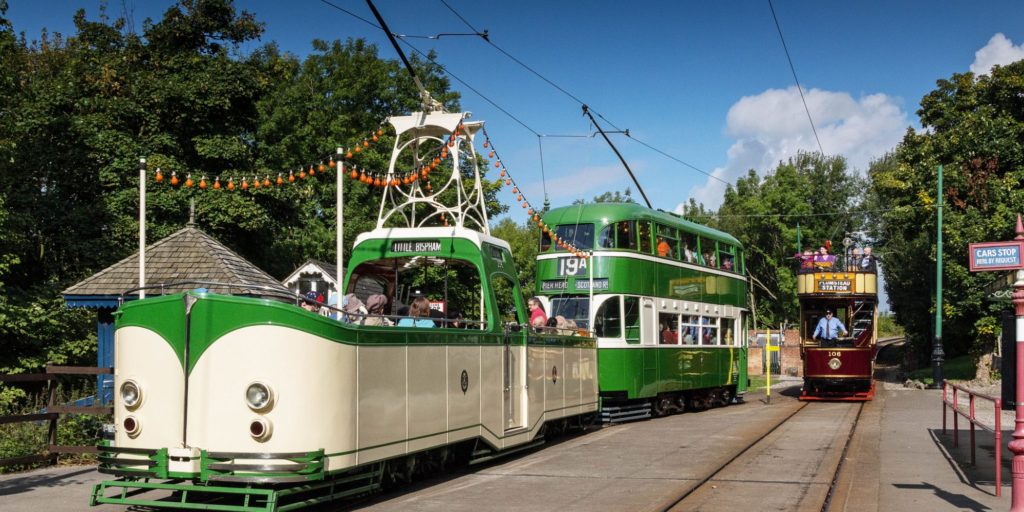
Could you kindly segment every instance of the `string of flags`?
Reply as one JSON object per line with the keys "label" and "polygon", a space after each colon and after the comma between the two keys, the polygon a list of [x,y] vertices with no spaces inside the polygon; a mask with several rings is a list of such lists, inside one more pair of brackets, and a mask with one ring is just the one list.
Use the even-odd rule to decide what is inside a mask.
{"label": "string of flags", "polygon": [[[158,183],[191,189],[223,191],[253,191],[294,184],[323,175],[335,168],[336,161],[333,154],[316,162],[278,173],[275,178],[265,172],[262,178],[257,174],[246,173],[239,176],[216,175],[211,181],[206,174],[196,180],[191,173],[185,173],[184,180],[172,169],[168,175],[158,166],[154,172],[154,180]],[[355,164],[354,160],[364,151],[383,137],[383,125],[355,144],[339,157],[351,162],[347,175],[352,180],[377,188],[412,186],[423,182],[422,186],[428,193],[433,190],[429,175],[449,157],[456,141],[466,130],[461,122],[451,134],[419,168],[388,176],[387,172],[372,172]],[[526,197],[509,170],[502,161],[485,128],[483,149],[489,149],[487,156],[499,172],[500,185],[510,188],[516,202],[525,210],[530,220],[560,248],[582,259],[588,259],[588,254],[567,241],[558,237],[557,233],[541,219],[539,210],[535,209]],[[444,226],[449,226],[447,216],[441,215]]]}
{"label": "string of flags", "polygon": [[570,253],[574,256],[585,260],[590,256],[584,251],[580,250],[570,243],[558,236],[554,229],[544,223],[540,216],[540,211],[534,208],[532,204],[525,197],[520,187],[516,182],[509,169],[504,165],[485,128],[483,132],[485,139],[483,145],[485,149],[489,148],[488,157],[494,159],[494,168],[500,169],[499,176],[502,185],[509,187],[517,202],[526,212],[530,219],[544,234],[548,234],[554,244]]}

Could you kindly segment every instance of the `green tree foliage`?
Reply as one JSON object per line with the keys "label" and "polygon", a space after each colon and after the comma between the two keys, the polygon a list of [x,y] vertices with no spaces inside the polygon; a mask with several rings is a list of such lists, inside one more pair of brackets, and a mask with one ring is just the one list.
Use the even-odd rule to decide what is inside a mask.
{"label": "green tree foliage", "polygon": [[[628,187],[623,191],[608,191],[594,197],[592,202],[597,203],[634,203],[636,202],[632,196],[632,190]],[[582,199],[575,199],[572,204],[583,204],[586,202]]]}
{"label": "green tree foliage", "polygon": [[[802,153],[782,163],[762,178],[754,170],[727,187],[722,205],[717,213],[718,223],[714,226],[737,237],[745,246],[747,271],[756,280],[751,288],[759,324],[772,325],[796,322],[799,307],[796,296],[796,277],[797,265],[793,257],[797,250],[797,223],[800,227],[803,248],[816,248],[829,240],[836,242],[835,252],[842,246],[837,242],[847,234],[861,229],[863,219],[850,216],[847,212],[858,208],[865,188],[864,180],[848,172],[845,159],[838,156],[827,157],[814,153]],[[698,212],[705,216],[702,205]]]}
{"label": "green tree foliage", "polygon": [[983,287],[998,276],[994,273],[969,273],[967,249],[969,243],[1012,239],[1016,213],[1024,210],[1024,190],[1019,186],[1024,178],[1024,61],[992,69],[991,75],[955,74],[949,79],[938,80],[937,88],[923,98],[919,112],[924,131],[909,130],[894,152],[876,161],[869,170],[872,180],[870,204],[881,211],[872,218],[886,263],[887,292],[898,322],[903,325],[923,361],[930,352],[934,321],[935,245],[937,166],[944,165],[944,254],[943,343],[951,356],[968,352],[979,338],[989,345],[992,339],[989,320],[997,307],[986,302]]}
{"label": "green tree foliage", "polygon": [[527,298],[536,294],[535,275],[536,259],[539,249],[540,233],[535,224],[528,219],[521,224],[506,216],[491,229],[491,234],[506,241],[510,244],[514,262],[519,272],[518,279],[523,293]]}

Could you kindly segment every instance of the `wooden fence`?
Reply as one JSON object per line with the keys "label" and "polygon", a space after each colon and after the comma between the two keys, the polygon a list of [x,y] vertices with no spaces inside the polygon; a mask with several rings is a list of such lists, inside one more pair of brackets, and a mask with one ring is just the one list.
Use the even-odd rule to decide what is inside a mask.
{"label": "wooden fence", "polygon": [[113,368],[59,366],[48,364],[44,373],[0,375],[0,383],[47,382],[47,391],[48,399],[45,413],[0,416],[0,424],[28,422],[48,421],[47,442],[47,453],[0,459],[0,467],[45,462],[56,465],[60,454],[97,453],[95,443],[90,446],[60,445],[57,438],[57,426],[61,415],[70,414],[85,414],[96,415],[111,414],[114,408],[101,406],[85,407],[61,405],[57,403],[57,390],[62,376],[92,376],[113,373]]}

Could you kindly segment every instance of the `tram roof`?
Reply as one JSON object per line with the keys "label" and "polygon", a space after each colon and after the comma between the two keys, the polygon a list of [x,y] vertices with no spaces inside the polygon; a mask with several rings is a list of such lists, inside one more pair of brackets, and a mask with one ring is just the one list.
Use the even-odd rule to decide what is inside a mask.
{"label": "tram roof", "polygon": [[471,229],[455,227],[422,227],[418,228],[381,228],[359,234],[356,239],[355,245],[372,240],[411,240],[427,238],[458,238],[465,239],[475,244],[478,248],[482,248],[483,243],[488,243],[511,251],[510,245],[504,240]]}
{"label": "tram roof", "polygon": [[559,225],[581,223],[607,223],[626,220],[650,220],[674,227],[718,241],[729,243],[742,248],[742,243],[730,234],[687,220],[676,214],[650,208],[634,203],[584,203],[552,209],[543,216],[546,223],[550,225]]}

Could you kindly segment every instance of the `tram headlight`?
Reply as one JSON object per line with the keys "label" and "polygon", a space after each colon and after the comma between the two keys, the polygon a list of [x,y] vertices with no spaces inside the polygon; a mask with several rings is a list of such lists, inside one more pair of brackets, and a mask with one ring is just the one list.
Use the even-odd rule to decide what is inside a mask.
{"label": "tram headlight", "polygon": [[141,403],[142,395],[141,389],[135,381],[131,380],[127,380],[120,385],[120,394],[122,401],[126,408],[133,409]]}
{"label": "tram headlight", "polygon": [[271,389],[267,384],[258,381],[252,383],[247,387],[245,395],[247,404],[253,411],[261,411],[269,408],[273,401],[273,393]]}

